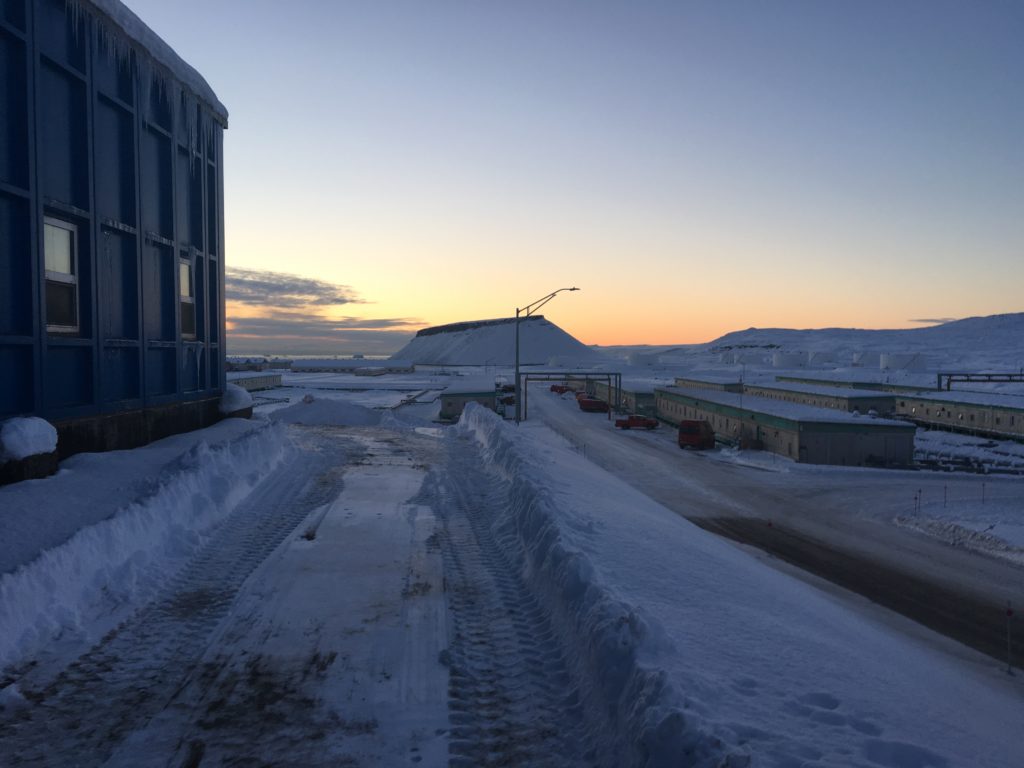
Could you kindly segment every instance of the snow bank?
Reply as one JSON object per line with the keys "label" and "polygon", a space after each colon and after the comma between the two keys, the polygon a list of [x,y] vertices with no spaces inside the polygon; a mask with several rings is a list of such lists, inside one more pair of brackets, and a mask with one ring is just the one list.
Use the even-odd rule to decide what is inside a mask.
{"label": "snow bank", "polygon": [[731,748],[703,726],[695,712],[685,710],[684,699],[672,686],[663,670],[643,662],[644,656],[656,656],[669,642],[661,626],[636,607],[617,598],[608,586],[600,583],[586,555],[569,547],[559,531],[555,499],[548,490],[534,480],[525,447],[518,444],[517,435],[493,413],[471,402],[464,411],[455,432],[472,436],[481,445],[483,461],[498,471],[508,483],[507,515],[495,521],[492,527],[512,561],[517,561],[524,577],[542,600],[569,646],[581,652],[575,661],[591,687],[584,699],[601,702],[611,728],[604,734],[592,734],[604,750],[616,753],[612,764],[623,766],[638,765],[747,766],[749,755]]}
{"label": "snow bank", "polygon": [[57,448],[57,431],[49,422],[37,417],[17,417],[0,422],[0,462],[21,460],[34,455],[52,453]]}
{"label": "snow bank", "polygon": [[266,423],[237,440],[215,445],[202,442],[165,469],[149,494],[124,506],[107,519],[81,529],[68,540],[0,578],[0,667],[14,663],[63,634],[91,635],[88,625],[101,617],[141,604],[172,576],[203,543],[206,531],[225,518],[265,475],[284,458],[287,442],[282,426]]}
{"label": "snow bank", "polygon": [[239,385],[228,383],[223,394],[220,401],[219,408],[220,413],[225,414],[231,414],[253,406],[253,399],[249,392]]}
{"label": "snow bank", "polygon": [[[963,766],[1000,768],[1020,763],[1019,725],[1024,712],[1019,687],[1001,666],[884,610],[804,581],[695,526],[580,455],[548,428],[528,421],[514,429],[485,412],[469,409],[454,431],[477,442],[495,487],[500,514],[490,522],[499,545],[537,596],[572,657],[581,687],[572,695],[605,716],[604,728],[582,736],[608,766],[737,766],[854,766]],[[1002,481],[1007,506],[1020,498],[1013,482]],[[968,513],[951,499],[948,514],[955,523]],[[999,531],[1008,520],[996,509]],[[996,507],[990,495],[984,508]],[[694,496],[695,513],[703,503]]]}
{"label": "snow bank", "polygon": [[378,412],[365,407],[341,400],[316,398],[308,393],[302,400],[295,404],[272,412],[269,417],[273,420],[288,423],[310,425],[353,426],[377,426],[381,418]]}

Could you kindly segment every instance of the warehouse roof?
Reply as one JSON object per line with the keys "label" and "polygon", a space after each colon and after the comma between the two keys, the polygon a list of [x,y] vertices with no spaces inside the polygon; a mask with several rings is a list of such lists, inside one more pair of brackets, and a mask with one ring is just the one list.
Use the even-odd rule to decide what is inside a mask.
{"label": "warehouse roof", "polygon": [[701,373],[683,374],[675,376],[676,378],[685,380],[718,385],[725,384],[738,384],[742,382],[739,377],[735,375],[726,374],[706,373]]}
{"label": "warehouse roof", "polygon": [[737,411],[768,416],[796,423],[831,424],[847,427],[854,426],[869,428],[883,427],[914,429],[913,425],[903,421],[862,416],[813,406],[736,393],[707,390],[696,391],[692,389],[672,387],[664,387],[656,390],[678,398],[686,398],[722,406]]}
{"label": "warehouse roof", "polygon": [[956,404],[1002,408],[1014,410],[1024,410],[1024,396],[1004,394],[993,392],[963,391],[943,391],[934,390],[914,393],[902,394],[897,395],[904,399],[918,399],[957,405]]}
{"label": "warehouse roof", "polygon": [[857,388],[836,387],[825,385],[804,384],[793,382],[787,382],[783,384],[777,383],[753,384],[747,385],[764,389],[768,389],[777,391],[855,399],[859,398],[874,399],[883,397],[894,398],[898,395],[893,392],[880,391]]}

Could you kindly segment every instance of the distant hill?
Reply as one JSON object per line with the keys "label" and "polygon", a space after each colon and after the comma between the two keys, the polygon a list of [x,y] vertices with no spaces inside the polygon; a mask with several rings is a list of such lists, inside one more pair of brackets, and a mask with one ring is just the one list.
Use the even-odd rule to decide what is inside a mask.
{"label": "distant hill", "polygon": [[932,356],[935,362],[946,367],[959,365],[974,370],[989,368],[1004,370],[1024,366],[1024,312],[963,319],[925,328],[886,330],[835,328],[799,330],[773,328],[763,329],[753,328],[729,333],[703,346],[706,352],[718,352],[762,349],[767,354],[774,352],[833,352],[839,357],[846,357],[857,352],[897,353],[918,352]]}
{"label": "distant hill", "polygon": [[[470,321],[422,329],[405,347],[394,354],[393,359],[428,365],[493,365],[510,366],[514,364],[514,349],[515,317],[486,320]],[[592,366],[607,362],[607,358],[579,341],[539,314],[520,320],[520,357],[522,365],[552,365],[566,367]]]}

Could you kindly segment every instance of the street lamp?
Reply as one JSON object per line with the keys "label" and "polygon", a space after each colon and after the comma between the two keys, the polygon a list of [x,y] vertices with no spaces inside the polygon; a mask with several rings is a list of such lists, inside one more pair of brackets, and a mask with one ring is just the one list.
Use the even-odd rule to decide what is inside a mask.
{"label": "street lamp", "polygon": [[516,308],[515,339],[515,388],[516,424],[520,424],[521,418],[520,354],[519,330],[521,316],[529,317],[562,291],[579,291],[577,287],[561,288],[521,308]]}

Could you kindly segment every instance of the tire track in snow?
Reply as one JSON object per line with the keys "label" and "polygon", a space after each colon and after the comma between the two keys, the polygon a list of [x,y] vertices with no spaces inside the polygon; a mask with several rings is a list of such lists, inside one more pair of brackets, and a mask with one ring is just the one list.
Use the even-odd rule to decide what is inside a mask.
{"label": "tire track in snow", "polygon": [[269,475],[218,529],[189,565],[172,580],[164,594],[108,635],[43,688],[34,690],[22,684],[22,694],[34,705],[11,712],[0,712],[0,734],[5,766],[101,765],[124,738],[169,706],[199,670],[206,647],[245,580],[312,511],[341,494],[343,469],[353,445],[329,428],[293,428],[292,433],[303,449]]}
{"label": "tire track in snow", "polygon": [[584,717],[578,699],[578,689],[569,673],[563,650],[543,611],[489,530],[493,511],[501,501],[497,492],[500,482],[482,469],[477,451],[464,441],[450,440],[447,472],[435,481],[433,505],[444,525],[441,537],[452,640],[449,652],[450,766],[568,766],[593,764],[583,753]]}

